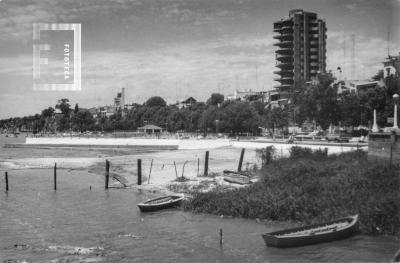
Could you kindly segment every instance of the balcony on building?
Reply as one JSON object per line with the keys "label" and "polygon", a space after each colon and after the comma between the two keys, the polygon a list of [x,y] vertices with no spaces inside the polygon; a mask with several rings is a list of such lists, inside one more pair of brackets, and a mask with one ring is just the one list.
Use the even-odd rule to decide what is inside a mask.
{"label": "balcony on building", "polygon": [[293,49],[291,48],[278,48],[280,49],[276,50],[276,53],[279,54],[293,54]]}
{"label": "balcony on building", "polygon": [[285,35],[289,34],[289,35],[293,34],[293,30],[294,31],[292,27],[284,27],[286,28],[282,28],[280,32],[281,34]]}
{"label": "balcony on building", "polygon": [[277,63],[276,67],[278,67],[282,69],[292,69],[294,68],[293,63]]}
{"label": "balcony on building", "polygon": [[276,60],[277,60],[284,63],[293,63],[294,61],[293,57],[289,55],[278,55],[276,56]]}
{"label": "balcony on building", "polygon": [[280,41],[282,42],[277,42],[272,45],[282,47],[284,48],[293,47],[293,41]]}
{"label": "balcony on building", "polygon": [[286,34],[282,34],[273,36],[274,39],[277,39],[283,41],[293,41],[293,34],[291,33],[284,33]]}
{"label": "balcony on building", "polygon": [[273,87],[273,88],[281,90],[288,90],[292,88],[294,86],[292,85],[286,84],[284,85],[277,85]]}
{"label": "balcony on building", "polygon": [[274,78],[274,81],[280,82],[282,86],[283,85],[293,85],[294,83],[294,82],[293,78],[285,77],[287,78]]}

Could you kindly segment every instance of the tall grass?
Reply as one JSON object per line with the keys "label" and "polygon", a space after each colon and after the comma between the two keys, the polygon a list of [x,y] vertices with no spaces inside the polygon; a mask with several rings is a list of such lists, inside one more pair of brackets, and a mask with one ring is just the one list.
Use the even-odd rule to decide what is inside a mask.
{"label": "tall grass", "polygon": [[202,212],[250,218],[262,218],[272,220],[290,220],[305,223],[314,223],[354,214],[360,214],[360,227],[366,233],[377,233],[400,234],[400,193],[398,167],[389,167],[385,164],[368,162],[366,153],[361,151],[328,156],[324,151],[311,152],[297,148],[291,151],[290,157],[271,161],[259,171],[262,177],[260,181],[246,188],[227,191],[217,189],[207,193],[193,193],[195,198],[185,203],[184,208],[196,212]]}

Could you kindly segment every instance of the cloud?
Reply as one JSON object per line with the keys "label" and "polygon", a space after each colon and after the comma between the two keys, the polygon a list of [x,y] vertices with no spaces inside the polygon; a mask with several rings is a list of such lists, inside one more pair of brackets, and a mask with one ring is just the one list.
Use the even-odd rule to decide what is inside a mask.
{"label": "cloud", "polygon": [[12,57],[0,57],[0,74],[4,74],[18,76],[32,76],[33,57],[32,56],[22,55],[18,55],[20,56]]}
{"label": "cloud", "polygon": [[[273,53],[261,48],[261,44],[265,42],[266,48],[270,42],[266,39],[250,38],[245,40],[237,39],[229,41],[229,47],[225,43],[213,42],[194,43],[183,46],[170,47],[157,50],[137,52],[91,52],[84,55],[83,72],[87,82],[93,85],[95,78],[98,85],[106,86],[128,86],[135,87],[135,93],[138,98],[148,97],[156,91],[171,101],[189,94],[202,98],[214,90],[218,89],[224,93],[232,93],[236,87],[258,89],[272,87]],[[241,51],[234,54],[220,51],[228,48],[240,49]],[[184,90],[184,94],[177,94],[179,89]]]}

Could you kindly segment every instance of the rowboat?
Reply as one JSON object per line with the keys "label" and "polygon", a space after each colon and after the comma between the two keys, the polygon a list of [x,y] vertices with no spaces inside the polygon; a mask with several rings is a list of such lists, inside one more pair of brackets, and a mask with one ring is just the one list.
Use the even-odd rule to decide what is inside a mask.
{"label": "rowboat", "polygon": [[143,202],[138,204],[139,209],[143,212],[157,211],[158,210],[174,207],[179,205],[182,200],[184,199],[184,195],[182,194],[175,194],[177,195],[172,195],[160,197]]}
{"label": "rowboat", "polygon": [[262,236],[267,246],[278,247],[282,248],[289,247],[308,245],[323,242],[327,242],[342,239],[352,235],[358,231],[358,215],[355,215],[328,222],[301,227],[278,231],[263,234]]}
{"label": "rowboat", "polygon": [[250,178],[246,176],[238,175],[229,175],[225,174],[224,176],[224,180],[231,183],[241,184],[241,185],[245,184],[249,184],[250,182]]}

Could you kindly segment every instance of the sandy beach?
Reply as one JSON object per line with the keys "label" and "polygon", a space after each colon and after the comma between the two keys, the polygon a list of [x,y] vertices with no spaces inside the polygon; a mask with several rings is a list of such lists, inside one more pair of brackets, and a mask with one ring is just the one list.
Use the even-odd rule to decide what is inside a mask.
{"label": "sandy beach", "polygon": [[[8,171],[22,169],[52,169],[57,162],[57,169],[86,170],[90,173],[99,176],[104,176],[106,159],[110,161],[111,165],[110,171],[112,175],[123,177],[131,187],[137,187],[137,159],[142,159],[142,189],[161,190],[199,187],[203,190],[207,190],[218,185],[229,187],[239,186],[225,182],[220,174],[225,170],[237,170],[241,149],[246,148],[245,152],[242,170],[251,170],[260,167],[261,161],[257,156],[256,150],[262,148],[273,145],[276,150],[276,157],[288,156],[292,144],[270,143],[255,141],[241,141],[225,139],[190,140],[166,139],[122,138],[76,138],[72,137],[56,138],[31,138],[27,137],[24,149],[5,149],[9,151],[14,151],[11,159],[0,155],[0,170]],[[340,153],[357,149],[354,147],[306,145],[296,144],[296,146],[302,146],[314,149],[321,149],[328,148],[328,154]],[[209,151],[209,160],[208,177],[203,176],[204,172],[205,152]],[[159,150],[156,146],[177,146],[177,150]],[[177,177],[183,176],[189,180],[185,182],[176,182]],[[138,148],[142,146],[151,147],[145,151],[136,150],[134,146]],[[115,186],[120,186],[119,182],[115,180],[110,181]],[[51,146],[44,149],[38,147],[42,145]],[[32,151],[29,155],[19,153]],[[109,148],[95,148],[102,145]]]}

